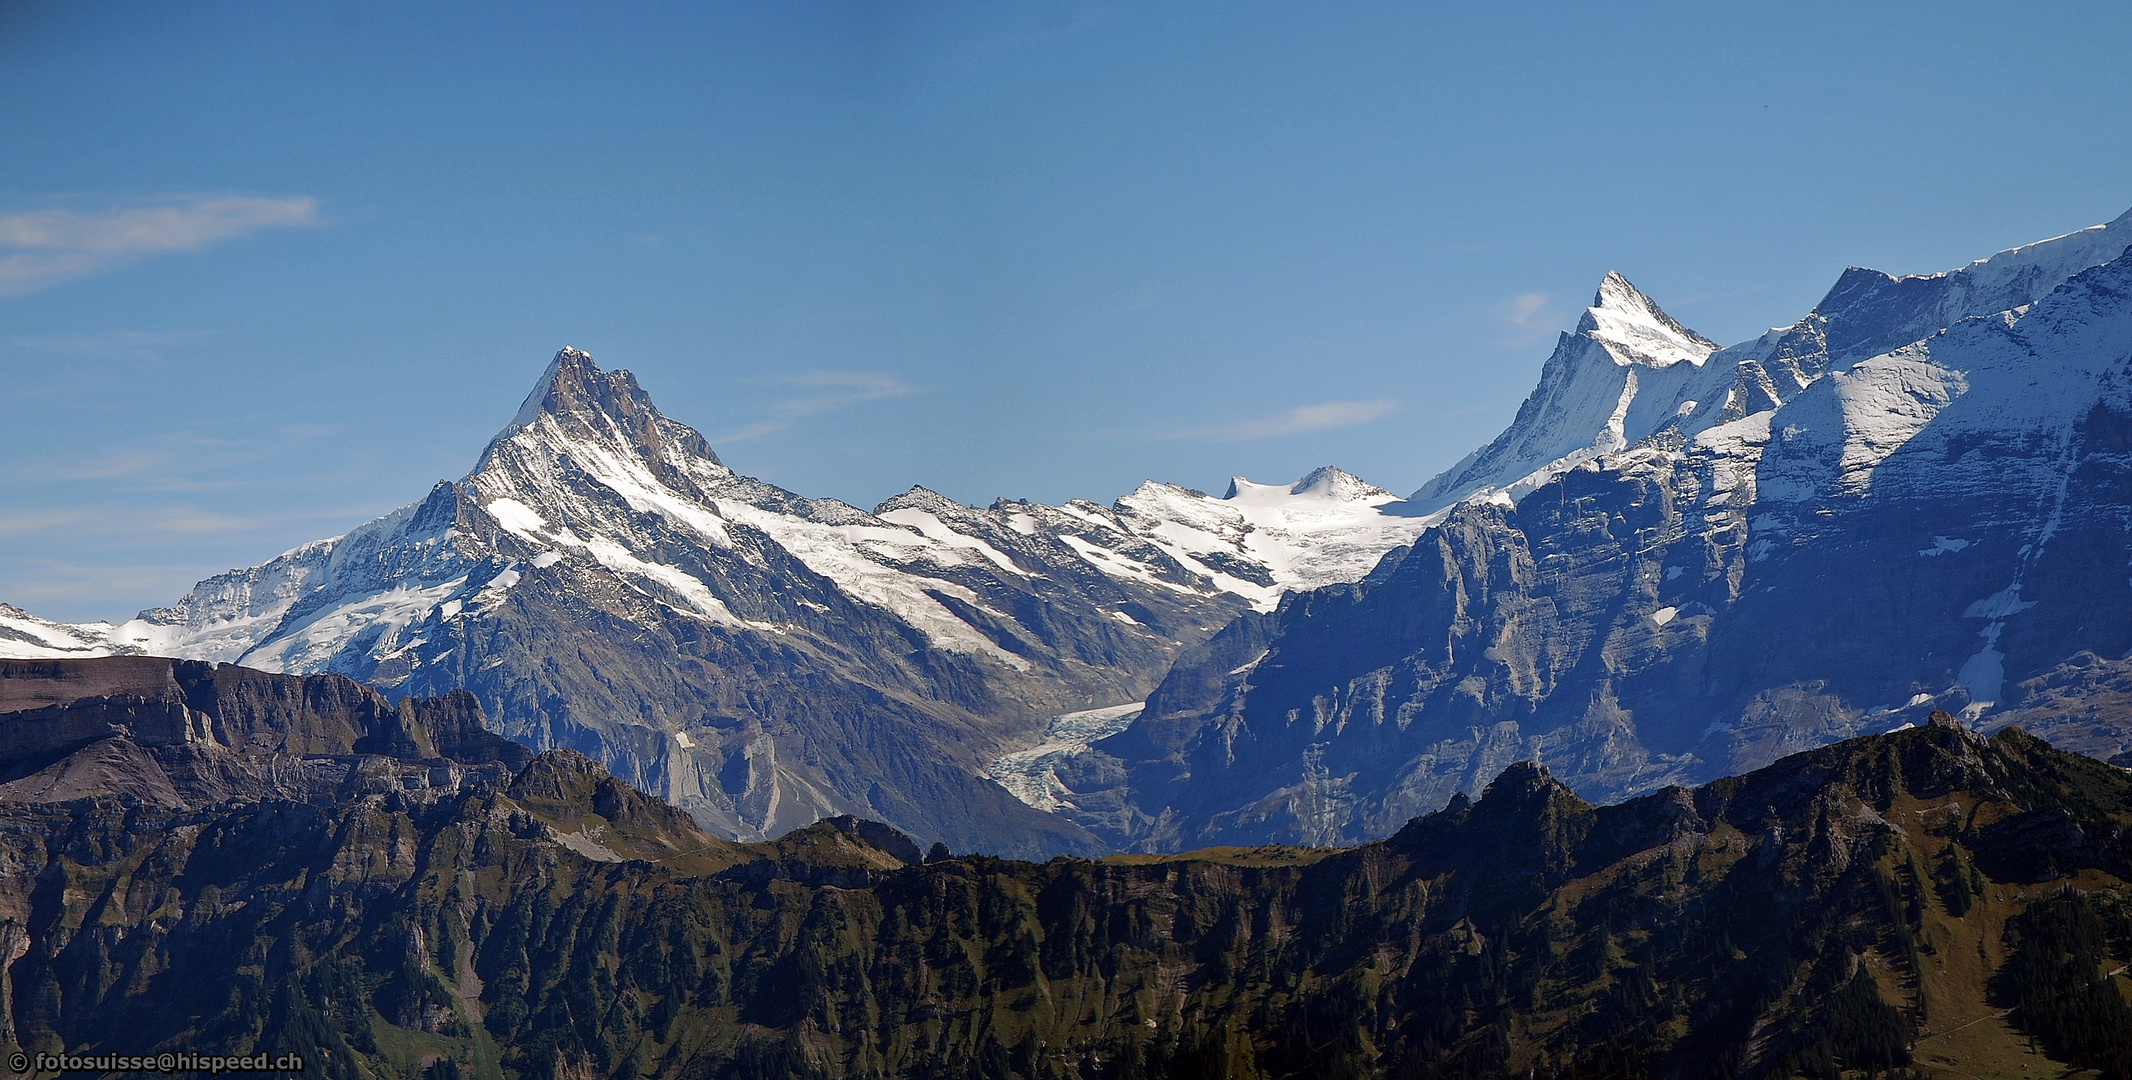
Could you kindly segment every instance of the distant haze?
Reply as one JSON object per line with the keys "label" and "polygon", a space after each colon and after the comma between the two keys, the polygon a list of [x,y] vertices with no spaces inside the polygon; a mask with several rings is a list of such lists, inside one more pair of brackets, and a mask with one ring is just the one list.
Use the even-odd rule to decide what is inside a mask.
{"label": "distant haze", "polygon": [[634,372],[665,414],[700,429],[732,468],[800,492],[869,506],[918,482],[958,500],[1116,498],[1149,477],[1220,492],[1232,474],[1285,484],[1326,463],[1407,493],[1500,431],[1607,270],[1618,270],[1688,327],[1724,345],[1801,316],[1847,264],[1925,273],[2118,216],[2132,203],[2132,10],[2074,3],[2010,17],[2002,6],[1923,4],[1654,9],[1197,6],[893,6],[862,3],[668,11],[407,5],[276,8],[21,4],[0,6],[0,463],[0,600],[58,619],[118,618],[177,597],[195,580],[352,527],[467,471],[562,345]]}

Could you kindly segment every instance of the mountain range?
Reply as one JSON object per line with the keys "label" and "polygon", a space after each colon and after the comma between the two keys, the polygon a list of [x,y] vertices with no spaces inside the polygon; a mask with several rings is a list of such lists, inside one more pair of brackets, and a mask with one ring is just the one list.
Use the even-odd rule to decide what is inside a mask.
{"label": "mountain range", "polygon": [[868,511],[735,475],[696,432],[660,414],[632,377],[565,348],[468,475],[377,521],[201,583],[177,602],[122,624],[59,625],[0,608],[0,655],[59,657],[122,653],[185,657],[298,674],[335,672],[397,695],[471,691],[503,733],[535,749],[575,748],[731,840],[761,840],[837,814],[883,820],[925,841],[1020,855],[1379,839],[1525,759],[1602,803],[1755,768],[1786,753],[1951,712],[1987,728],[2017,720],[2101,757],[2132,750],[2123,722],[2084,703],[2132,678],[2131,477],[2132,215],[1940,274],[1899,278],[1853,267],[1799,322],[1725,349],[1680,324],[1618,274],[1609,274],[1506,432],[1404,499],[1329,467],[1288,486],[1236,481],[1222,497],[1152,482],[1110,505],[1003,500],[975,509],[917,487]]}
{"label": "mountain range", "polygon": [[1799,749],[1914,723],[1942,708],[1990,728],[2024,720],[2064,744],[2106,757],[2132,749],[2122,719],[2066,712],[2064,702],[2132,671],[2132,260],[2132,213],[2112,223],[2010,251],[1946,274],[1904,279],[1852,268],[1800,322],[1724,351],[1682,328],[1617,275],[1609,275],[1575,332],[1564,335],[1511,429],[1414,496],[1423,509],[1455,498],[1414,543],[1392,551],[1361,582],[1290,593],[1273,613],[1247,615],[1180,660],[1129,731],[1093,745],[1083,773],[1121,793],[1089,818],[1121,844],[1173,851],[1211,843],[1350,842],[1384,835],[1520,760],[1543,761],[1580,794],[1603,801],[1745,771]]}
{"label": "mountain range", "polygon": [[282,672],[343,674],[399,694],[471,690],[506,734],[536,748],[574,747],[734,839],[763,838],[839,813],[886,820],[925,838],[1024,854],[1100,850],[1105,843],[1073,822],[1030,807],[988,776],[991,763],[1024,747],[1052,716],[1143,699],[1180,649],[1203,640],[1243,612],[1271,608],[1285,589],[1356,577],[1423,524],[1380,509],[1398,498],[1329,467],[1284,487],[1235,480],[1223,498],[1152,482],[1108,507],[1078,501],[1056,507],[1009,499],[975,510],[918,487],[869,510],[794,494],[730,471],[696,432],[661,415],[628,372],[602,372],[584,352],[563,349],[469,475],[356,530],[202,582],[177,602],[120,625],[58,626],[10,608],[0,612],[0,652],[50,658],[115,652],[186,657]]}

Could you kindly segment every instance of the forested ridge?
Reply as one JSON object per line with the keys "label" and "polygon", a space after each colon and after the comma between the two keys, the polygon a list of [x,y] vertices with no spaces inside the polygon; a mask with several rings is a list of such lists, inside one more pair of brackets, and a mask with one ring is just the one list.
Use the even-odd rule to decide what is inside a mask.
{"label": "forested ridge", "polygon": [[1349,849],[1256,848],[1031,863],[918,849],[888,828],[840,818],[755,846],[718,841],[571,751],[541,754],[503,790],[367,796],[335,807],[268,801],[193,811],[114,798],[0,807],[8,895],[7,1042],[37,1051],[298,1050],[323,1077],[438,1080],[478,1077],[1479,1077],[1780,1076],[1930,1070],[1921,1050],[1946,1031],[2004,1030],[2057,1060],[2121,1074],[2131,1032],[2118,968],[2131,953],[2132,774],[2011,731],[1987,739],[1948,723],[1816,749],[1744,776],[1595,808],[1529,764],[1380,842]]}

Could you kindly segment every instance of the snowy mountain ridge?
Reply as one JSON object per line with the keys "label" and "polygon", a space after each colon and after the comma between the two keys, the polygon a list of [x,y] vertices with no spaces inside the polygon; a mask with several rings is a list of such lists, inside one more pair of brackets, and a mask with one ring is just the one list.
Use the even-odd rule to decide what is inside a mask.
{"label": "snowy mountain ridge", "polygon": [[[1236,480],[1227,498],[1151,481],[1109,506],[1078,500],[1057,507],[1009,499],[978,509],[916,487],[868,511],[831,499],[809,499],[733,472],[695,431],[662,415],[627,371],[602,371],[585,352],[562,349],[468,475],[342,536],[308,543],[260,565],[207,578],[177,602],[116,626],[0,621],[0,656],[148,652],[296,673],[332,671],[405,692],[474,688],[505,733],[536,746],[575,745],[729,836],[768,836],[836,813],[859,813],[964,842],[1033,844],[1052,825],[1015,821],[1006,793],[983,777],[992,759],[1042,740],[1048,716],[1140,700],[1176,654],[1249,609],[1272,610],[1285,590],[1356,578],[1423,528],[1389,493],[1329,467],[1286,487]],[[1093,849],[1063,825],[1035,850]],[[850,715],[842,732],[822,729],[822,713]],[[905,787],[880,781],[882,770],[906,770]]]}
{"label": "snowy mountain ridge", "polygon": [[0,658],[21,659],[57,659],[106,655],[112,652],[110,637],[115,628],[111,623],[62,624],[41,618],[8,604],[0,603]]}
{"label": "snowy mountain ridge", "polygon": [[1609,272],[1574,330],[1561,335],[1536,387],[1503,434],[1432,479],[1410,497],[1417,511],[1434,512],[1468,498],[1508,497],[1513,503],[1562,472],[1672,430],[1682,438],[1789,402],[1821,375],[1912,342],[1967,319],[2024,307],[2082,270],[2111,261],[2132,245],[2132,210],[2111,222],[2006,250],[1951,271],[1901,277],[1849,267],[1816,308],[1798,322],[1724,350],[1671,318],[1618,272]]}
{"label": "snowy mountain ridge", "polygon": [[1789,752],[1915,723],[1940,708],[1983,726],[2016,721],[2103,759],[2132,750],[2114,695],[2132,679],[2132,315],[2132,213],[2103,225],[2008,251],[1944,274],[1902,277],[1849,268],[1808,316],[1744,344],[1698,357],[1670,332],[1639,354],[1607,327],[1657,310],[1613,275],[1574,334],[1565,334],[1511,429],[1415,495],[1433,526],[1358,583],[1290,594],[1271,616],[1241,620],[1183,658],[1125,730],[1081,745],[1049,747],[1027,787],[1120,847],[1169,851],[1213,844],[1342,843],[1385,835],[1458,792],[1474,794],[1511,761],[1539,760],[1586,797],[1605,801],[1757,768]]}
{"label": "snowy mountain ridge", "polygon": [[[1329,466],[1291,485],[1261,485],[1236,477],[1222,498],[1152,480],[1107,508],[1080,499],[1059,508],[1002,499],[989,509],[966,508],[918,487],[867,512],[835,500],[808,500],[733,473],[695,432],[658,414],[633,381],[608,396],[588,355],[565,348],[465,479],[501,530],[528,544],[542,569],[571,553],[651,586],[700,618],[774,632],[774,624],[742,620],[685,569],[644,561],[612,534],[630,530],[612,515],[650,514],[709,548],[731,548],[730,522],[765,530],[791,554],[856,598],[897,613],[939,647],[1014,660],[929,595],[956,586],[925,571],[980,561],[1001,572],[1026,577],[1032,572],[982,539],[1001,524],[1024,536],[1050,538],[1102,574],[1190,594],[1228,592],[1268,611],[1285,589],[1360,578],[1383,552],[1411,539],[1423,522],[1379,509],[1398,497]],[[373,660],[390,658],[408,627],[451,604],[465,611],[493,602],[520,573],[515,561],[465,546],[427,500],[394,511],[343,536],[306,543],[261,565],[207,578],[177,602],[118,625],[40,623],[80,644],[69,655],[97,648],[233,662],[275,671],[324,670],[357,639],[369,642]],[[601,510],[575,493],[586,482],[622,504]],[[604,523],[590,530],[569,524],[588,515]]]}

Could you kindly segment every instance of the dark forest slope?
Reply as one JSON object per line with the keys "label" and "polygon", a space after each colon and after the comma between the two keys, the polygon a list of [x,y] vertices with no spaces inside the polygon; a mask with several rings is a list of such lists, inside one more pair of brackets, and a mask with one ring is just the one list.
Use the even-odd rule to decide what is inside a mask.
{"label": "dark forest slope", "polygon": [[1955,1046],[1971,1063],[2022,1054],[2027,1032],[2059,1058],[2103,1065],[2132,1044],[2117,968],[2132,934],[2132,774],[2009,730],[1990,739],[1944,724],[1817,749],[1745,776],[1594,808],[1531,765],[1379,842],[1347,850],[1274,848],[1026,863],[973,856],[924,860],[898,833],[842,818],[755,846],[719,841],[573,752],[544,753],[499,790],[391,790],[328,806],[267,799],[192,810],[115,797],[0,805],[0,943],[6,946],[5,1041],[40,1050],[264,1049],[304,1052],[314,1074],[337,1077],[846,1076],[1761,1076],[1931,1063]]}

